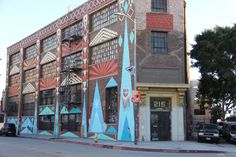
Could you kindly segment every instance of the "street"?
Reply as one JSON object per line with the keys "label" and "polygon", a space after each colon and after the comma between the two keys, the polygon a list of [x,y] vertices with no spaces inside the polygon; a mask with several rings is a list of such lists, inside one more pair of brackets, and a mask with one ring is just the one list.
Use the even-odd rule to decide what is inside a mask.
{"label": "street", "polygon": [[100,148],[93,147],[75,144],[66,143],[58,142],[45,141],[32,139],[27,139],[15,137],[0,137],[0,157],[90,157],[94,156],[99,157],[127,157],[164,157],[196,157],[200,156],[209,157],[235,157],[236,154],[231,153],[223,154],[188,154],[172,153],[140,152],[129,151],[115,150]]}

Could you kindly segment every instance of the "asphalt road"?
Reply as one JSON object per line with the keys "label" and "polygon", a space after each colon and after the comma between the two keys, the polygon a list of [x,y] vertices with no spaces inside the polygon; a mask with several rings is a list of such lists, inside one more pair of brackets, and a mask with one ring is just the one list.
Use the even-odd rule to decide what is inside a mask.
{"label": "asphalt road", "polygon": [[27,139],[15,137],[0,137],[0,157],[94,157],[149,157],[202,157],[200,156],[207,157],[235,157],[236,154],[182,154],[178,153],[176,154],[172,153],[140,152],[129,151],[115,150],[100,148],[93,147],[75,144],[56,142],[36,140],[34,139]]}

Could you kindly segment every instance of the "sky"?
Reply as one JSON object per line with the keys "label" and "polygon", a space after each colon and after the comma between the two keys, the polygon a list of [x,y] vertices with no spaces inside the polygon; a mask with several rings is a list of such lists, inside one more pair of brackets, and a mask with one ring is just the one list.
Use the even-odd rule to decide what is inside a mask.
{"label": "sky", "polygon": [[[66,14],[68,11],[73,9],[87,1],[85,0],[0,0],[0,65],[0,98],[2,94],[1,91],[5,88],[6,68],[6,61],[7,47],[8,47],[26,37],[62,16]],[[230,26],[236,23],[236,16],[235,12],[236,4],[236,0],[186,0],[187,4],[187,23],[189,46],[194,43],[194,39],[195,35],[201,33],[205,29],[210,29],[216,26]],[[200,76],[197,69],[191,69],[190,72],[191,79],[198,79]]]}

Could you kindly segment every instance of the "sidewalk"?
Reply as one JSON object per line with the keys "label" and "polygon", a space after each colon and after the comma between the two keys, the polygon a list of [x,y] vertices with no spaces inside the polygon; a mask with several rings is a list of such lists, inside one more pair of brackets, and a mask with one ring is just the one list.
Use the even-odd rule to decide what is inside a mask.
{"label": "sidewalk", "polygon": [[21,135],[18,137],[23,138],[29,138],[33,139],[50,141],[59,142],[78,144],[83,145],[92,146],[100,148],[104,148],[111,149],[120,150],[141,151],[155,152],[180,153],[236,153],[236,145],[226,144],[218,144],[198,143],[194,141],[185,141],[181,142],[169,141],[163,142],[165,141],[157,142],[139,142],[138,145],[135,145],[131,142],[118,142],[120,141],[115,142],[109,141],[99,140],[98,143],[94,143],[94,139],[73,138],[56,138],[52,136],[29,135],[28,135]]}

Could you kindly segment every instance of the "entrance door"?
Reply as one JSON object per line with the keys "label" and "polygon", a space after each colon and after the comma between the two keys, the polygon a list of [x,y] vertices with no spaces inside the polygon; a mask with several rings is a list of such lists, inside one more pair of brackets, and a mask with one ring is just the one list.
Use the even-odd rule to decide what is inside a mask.
{"label": "entrance door", "polygon": [[151,112],[151,140],[154,141],[166,141],[170,140],[171,133],[169,132],[171,131],[170,124],[170,112]]}

